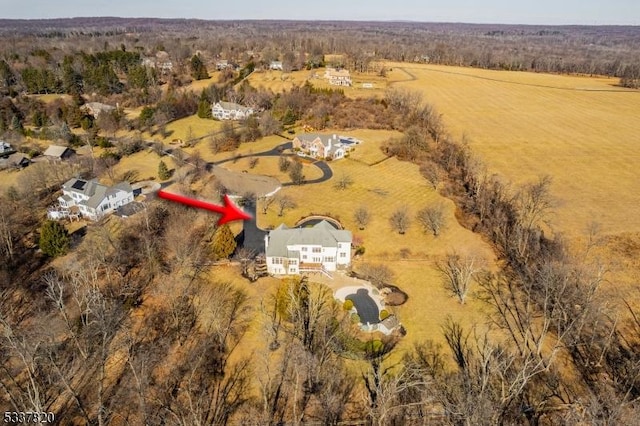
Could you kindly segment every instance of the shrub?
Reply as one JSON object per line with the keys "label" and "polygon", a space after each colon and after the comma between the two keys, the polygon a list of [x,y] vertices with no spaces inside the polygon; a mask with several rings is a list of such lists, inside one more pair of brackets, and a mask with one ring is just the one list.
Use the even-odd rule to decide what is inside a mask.
{"label": "shrub", "polygon": [[349,299],[348,299],[344,301],[343,305],[343,309],[346,311],[350,311],[354,306],[353,301]]}
{"label": "shrub", "polygon": [[361,321],[360,317],[356,313],[352,314],[350,318],[353,323],[360,323]]}
{"label": "shrub", "polygon": [[382,310],[380,313],[380,320],[383,320],[389,317],[390,315],[390,313],[386,310]]}
{"label": "shrub", "polygon": [[163,180],[167,180],[171,177],[171,173],[170,171],[164,162],[165,161],[160,161],[158,168],[158,177]]}
{"label": "shrub", "polygon": [[67,231],[63,225],[55,221],[47,220],[40,229],[40,236],[39,245],[42,252],[52,257],[63,255],[67,252],[70,242],[69,236]]}
{"label": "shrub", "polygon": [[214,236],[212,246],[213,256],[214,254],[215,259],[225,259],[229,258],[236,248],[236,243],[235,238],[232,232],[227,224],[225,224],[216,229]]}

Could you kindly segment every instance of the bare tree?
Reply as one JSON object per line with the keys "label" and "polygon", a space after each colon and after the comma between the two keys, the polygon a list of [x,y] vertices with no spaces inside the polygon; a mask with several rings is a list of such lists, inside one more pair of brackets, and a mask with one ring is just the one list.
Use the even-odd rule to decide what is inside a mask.
{"label": "bare tree", "polygon": [[334,187],[339,190],[345,190],[353,184],[353,180],[351,176],[343,172],[339,179],[335,183]]}
{"label": "bare tree", "polygon": [[278,205],[279,209],[278,214],[280,217],[284,215],[285,210],[290,209],[297,207],[297,205],[294,200],[290,197],[286,195],[283,195],[278,198]]}
{"label": "bare tree", "polygon": [[269,208],[276,200],[276,198],[272,196],[266,197],[268,196],[262,196],[264,197],[260,197],[261,205],[261,209],[263,214],[267,214],[267,212]]}
{"label": "bare tree", "polygon": [[388,266],[384,264],[379,264],[365,263],[360,266],[359,271],[362,276],[371,283],[378,288],[381,288],[388,284],[392,281],[394,277],[394,273]]}
{"label": "bare tree", "polygon": [[422,225],[424,232],[428,232],[429,231],[433,233],[433,235],[437,237],[445,224],[445,210],[443,204],[439,204],[435,206],[430,206],[420,210],[417,214],[416,220]]}
{"label": "bare tree", "polygon": [[410,218],[406,207],[402,207],[393,212],[389,220],[392,228],[400,234],[405,234],[410,225]]}
{"label": "bare tree", "polygon": [[540,177],[537,182],[525,186],[516,196],[515,203],[520,217],[520,221],[525,229],[530,230],[534,227],[543,223],[548,217],[555,204],[550,192],[550,187],[553,179],[550,176],[546,175]]}
{"label": "bare tree", "polygon": [[437,267],[444,279],[445,288],[455,295],[462,304],[464,303],[475,275],[479,273],[482,269],[482,262],[473,256],[468,256],[462,255],[454,251],[447,254],[443,260],[437,263]]}
{"label": "bare tree", "polygon": [[364,230],[365,228],[368,224],[370,220],[371,216],[368,209],[366,207],[362,206],[355,211],[354,215],[354,219],[360,230]]}
{"label": "bare tree", "polygon": [[420,172],[432,185],[435,191],[442,180],[443,173],[440,167],[435,163],[431,161],[424,162],[420,166]]}
{"label": "bare tree", "polygon": [[5,202],[4,199],[0,201],[0,253],[3,253],[7,259],[12,260],[14,253],[14,236],[12,230],[15,227],[11,225],[12,217],[9,210],[9,203]]}
{"label": "bare tree", "polygon": [[305,180],[305,176],[303,173],[303,167],[302,163],[298,161],[293,161],[289,169],[289,176],[293,184],[298,185],[303,184]]}
{"label": "bare tree", "polygon": [[278,161],[279,169],[282,172],[286,172],[288,171],[290,167],[292,162],[285,156],[281,154]]}

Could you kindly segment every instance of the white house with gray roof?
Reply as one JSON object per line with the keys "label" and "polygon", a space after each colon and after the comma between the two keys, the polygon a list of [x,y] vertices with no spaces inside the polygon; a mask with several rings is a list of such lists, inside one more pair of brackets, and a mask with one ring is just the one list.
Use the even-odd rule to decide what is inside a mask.
{"label": "white house with gray roof", "polygon": [[309,228],[289,228],[283,224],[268,233],[265,237],[265,249],[267,269],[268,273],[275,275],[295,275],[305,272],[322,272],[326,274],[348,266],[351,261],[351,249],[352,235],[350,231],[337,229],[324,220]]}
{"label": "white house with gray roof", "polygon": [[60,207],[63,211],[67,211],[77,208],[82,216],[86,217],[91,220],[97,220],[121,206],[123,206],[133,201],[133,190],[130,184],[126,182],[122,182],[110,187],[102,184],[95,180],[86,180],[74,178],[66,182],[62,188],[63,195],[58,200]]}
{"label": "white house with gray roof", "polygon": [[303,133],[295,137],[292,141],[293,149],[315,158],[337,160],[345,157],[346,153],[352,150],[356,144],[361,143],[356,138],[332,134]]}
{"label": "white house with gray roof", "polygon": [[212,116],[217,119],[222,120],[241,120],[246,118],[253,114],[254,110],[251,108],[247,107],[234,103],[228,102],[224,102],[220,101],[215,103],[212,107]]}

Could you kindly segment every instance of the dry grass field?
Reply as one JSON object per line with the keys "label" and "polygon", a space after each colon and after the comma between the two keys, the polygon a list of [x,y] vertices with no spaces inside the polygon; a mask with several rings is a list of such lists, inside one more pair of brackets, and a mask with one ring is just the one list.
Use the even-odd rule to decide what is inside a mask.
{"label": "dry grass field", "polygon": [[[319,69],[290,72],[274,71],[256,71],[248,77],[248,81],[256,88],[261,87],[272,92],[277,93],[292,89],[293,87],[302,86],[308,81],[315,87],[322,88],[342,89],[347,97],[354,98],[382,97],[390,85],[411,79],[406,73],[401,70],[389,70],[386,77],[381,77],[376,72],[366,73],[351,73],[353,84],[351,87],[345,87],[331,86],[323,77],[325,71],[324,67]],[[374,86],[371,88],[364,88],[362,83],[370,83]]]}
{"label": "dry grass field", "polygon": [[301,70],[303,71],[286,72],[274,70],[268,70],[264,71],[260,70],[256,70],[246,79],[254,88],[262,88],[277,93],[283,92],[289,90],[295,87],[301,86],[313,76],[315,71]]}
{"label": "dry grass field", "polygon": [[640,232],[640,216],[636,214],[640,205],[640,191],[636,188],[640,180],[640,153],[640,92],[616,87],[617,79],[496,71],[428,65],[389,63],[396,70],[404,70],[416,79],[400,83],[396,86],[422,91],[426,101],[434,104],[441,113],[448,128],[454,136],[468,135],[472,149],[485,161],[491,172],[499,173],[514,183],[530,181],[543,174],[553,176],[552,191],[557,200],[556,215],[551,219],[556,229],[574,236],[582,234],[588,223],[595,221],[602,225],[603,232],[613,234],[625,231]]}
{"label": "dry grass field", "polygon": [[[210,119],[203,119],[195,115],[173,121],[166,126],[168,136],[162,140],[167,143],[174,140],[179,139],[186,141],[190,139],[196,138],[211,134],[220,130],[222,125],[222,122]],[[158,133],[151,138],[156,139],[161,139]],[[150,136],[145,134],[145,137]]]}

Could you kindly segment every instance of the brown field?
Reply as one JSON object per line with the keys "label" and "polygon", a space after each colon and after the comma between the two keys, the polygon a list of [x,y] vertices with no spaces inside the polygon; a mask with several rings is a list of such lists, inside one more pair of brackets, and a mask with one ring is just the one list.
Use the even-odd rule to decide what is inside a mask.
{"label": "brown field", "polygon": [[157,133],[152,136],[146,132],[143,136],[145,139],[150,138],[154,140],[163,140],[166,144],[179,139],[185,141],[194,138],[202,137],[216,132],[220,130],[222,125],[222,122],[210,119],[203,119],[195,115],[194,115],[173,121],[166,125],[167,137],[163,138]]}
{"label": "brown field", "polygon": [[262,88],[277,93],[289,90],[295,87],[301,86],[313,76],[315,71],[301,70],[303,71],[286,72],[274,70],[268,70],[264,71],[260,70],[256,70],[246,79],[254,88]]}
{"label": "brown field", "polygon": [[553,177],[552,191],[557,201],[556,213],[551,219],[556,229],[574,236],[582,234],[588,223],[595,221],[601,223],[603,232],[613,234],[625,231],[640,232],[640,216],[636,214],[640,201],[640,191],[636,188],[640,180],[639,156],[640,138],[640,92],[616,87],[617,79],[597,77],[567,76],[426,65],[392,63],[388,65],[396,70],[403,70],[416,78],[412,81],[402,82],[397,86],[423,91],[426,101],[434,104],[441,113],[448,128],[454,136],[468,135],[472,149],[484,160],[490,171],[504,175],[510,181],[517,183],[528,182],[545,173]]}
{"label": "brown field", "polygon": [[[294,87],[301,86],[308,81],[315,87],[324,88],[339,89],[343,90],[346,96],[353,98],[382,97],[391,84],[411,79],[401,70],[389,70],[386,77],[381,77],[376,72],[364,73],[351,73],[353,84],[351,87],[332,86],[322,77],[326,69],[323,68],[312,70],[307,70],[290,72],[274,71],[256,71],[247,78],[253,87],[265,89],[277,93],[292,89]],[[362,83],[372,83],[374,88],[363,88]]]}

